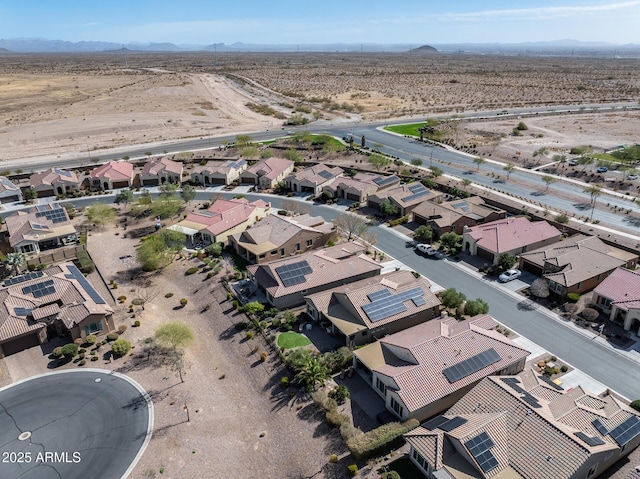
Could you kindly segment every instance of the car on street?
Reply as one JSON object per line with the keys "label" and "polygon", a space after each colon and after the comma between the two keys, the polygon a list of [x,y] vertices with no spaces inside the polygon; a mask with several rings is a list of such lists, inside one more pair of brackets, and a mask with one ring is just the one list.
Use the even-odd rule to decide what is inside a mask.
{"label": "car on street", "polygon": [[597,170],[598,173],[604,173],[609,171],[608,167],[604,166],[600,166],[602,167],[598,167]]}
{"label": "car on street", "polygon": [[416,250],[420,252],[428,255],[431,256],[435,255],[438,251],[430,245],[428,244],[421,243],[416,245]]}
{"label": "car on street", "polygon": [[408,247],[415,248],[417,243],[415,240],[409,240],[405,242],[405,247]]}
{"label": "car on street", "polygon": [[505,283],[516,279],[520,277],[521,275],[521,271],[517,269],[510,269],[506,271],[499,275],[498,280],[501,282]]}
{"label": "car on street", "polygon": [[571,166],[577,166],[579,164],[578,159],[574,159],[569,159],[567,163]]}
{"label": "car on street", "polygon": [[627,178],[629,180],[636,180],[640,177],[638,175],[634,174],[630,175],[628,175]]}

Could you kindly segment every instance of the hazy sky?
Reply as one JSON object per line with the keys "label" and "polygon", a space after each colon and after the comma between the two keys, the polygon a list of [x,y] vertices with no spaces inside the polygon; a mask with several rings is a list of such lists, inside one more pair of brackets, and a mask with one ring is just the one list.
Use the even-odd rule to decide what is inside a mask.
{"label": "hazy sky", "polygon": [[639,43],[640,1],[568,0],[535,0],[528,2],[492,0],[454,0],[450,1],[408,0],[401,1],[357,0],[346,1],[324,0],[313,2],[282,0],[98,0],[0,0],[0,38],[40,38],[73,41],[92,40],[122,43],[171,42],[176,44],[247,43],[278,44],[332,43],[403,43],[418,44],[546,41],[564,39],[618,43]]}

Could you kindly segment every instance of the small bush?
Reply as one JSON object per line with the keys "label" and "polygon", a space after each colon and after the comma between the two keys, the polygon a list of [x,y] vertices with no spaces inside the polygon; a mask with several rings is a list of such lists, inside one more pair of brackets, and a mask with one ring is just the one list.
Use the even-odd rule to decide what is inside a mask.
{"label": "small bush", "polygon": [[123,324],[122,324],[118,326],[118,330],[121,334],[125,332],[127,328],[127,325]]}
{"label": "small bush", "polygon": [[61,348],[61,352],[63,356],[67,358],[71,358],[77,355],[78,353],[78,345],[75,343],[68,343]]}
{"label": "small bush", "polygon": [[346,422],[350,422],[350,418],[346,415],[341,413],[336,410],[331,410],[326,412],[326,420],[329,425],[333,427],[339,427]]}
{"label": "small bush", "polygon": [[122,295],[117,298],[117,299],[119,303],[124,303],[126,301],[127,297],[123,295]]}
{"label": "small bush", "polygon": [[91,359],[91,361],[97,361],[99,359],[98,356],[92,356]]}
{"label": "small bush", "polygon": [[139,327],[141,323],[140,322],[139,320],[136,320],[133,324],[134,327]]}
{"label": "small bush", "polygon": [[188,299],[184,298],[181,298],[180,301],[180,305],[184,307],[185,306],[188,304]]}
{"label": "small bush", "polygon": [[191,275],[196,273],[200,270],[199,269],[198,267],[190,267],[185,271],[185,275]]}
{"label": "small bush", "polygon": [[381,426],[376,429],[354,437],[347,441],[347,446],[355,459],[362,460],[373,457],[390,449],[399,444],[402,440],[402,435],[419,426],[419,422],[415,419],[411,419],[404,423],[393,422]]}
{"label": "small bush", "polygon": [[331,454],[331,456],[329,458],[329,462],[332,463],[337,463],[339,459],[337,454]]}
{"label": "small bush", "polygon": [[329,393],[329,397],[335,400],[339,404],[343,404],[346,400],[346,399],[350,397],[350,394],[347,387],[343,385],[340,385],[334,389]]}
{"label": "small bush", "polygon": [[87,336],[86,335],[85,342],[90,345],[94,345],[97,341],[97,339],[96,335],[92,334],[91,334]]}
{"label": "small bush", "polygon": [[278,328],[281,326],[282,322],[280,318],[273,318],[272,323],[271,321],[271,326],[274,328]]}
{"label": "small bush", "polygon": [[347,470],[349,477],[353,477],[357,476],[359,472],[358,468],[356,464],[352,464],[348,466],[347,465]]}
{"label": "small bush", "polygon": [[116,357],[120,357],[126,355],[131,349],[131,344],[129,341],[122,339],[118,339],[112,343],[111,350]]}
{"label": "small bush", "polygon": [[630,407],[640,412],[640,400],[634,400],[634,401],[630,403]]}
{"label": "small bush", "polygon": [[568,293],[567,295],[567,299],[570,301],[575,303],[576,302],[579,300],[580,296],[578,293]]}
{"label": "small bush", "polygon": [[[107,334],[106,339],[109,342],[118,340],[119,336],[117,333],[114,332],[112,333]],[[103,342],[104,344],[104,341]]]}
{"label": "small bush", "polygon": [[281,387],[284,388],[285,388],[289,387],[290,383],[290,380],[288,376],[285,376],[281,378],[280,383]]}
{"label": "small bush", "polygon": [[57,347],[52,351],[52,355],[55,357],[59,357],[58,358],[63,356],[62,347]]}
{"label": "small bush", "polygon": [[81,359],[81,360],[85,358],[85,354],[84,352],[80,352],[78,355],[79,359]]}
{"label": "small bush", "polygon": [[246,336],[246,338],[250,340],[251,339],[254,337],[254,332],[252,331],[247,331]]}
{"label": "small bush", "polygon": [[560,369],[563,373],[568,371],[568,367],[566,365],[562,365]]}
{"label": "small bush", "polygon": [[165,296],[164,294],[165,298],[171,298],[174,294],[172,292],[168,292],[170,293],[166,293]]}
{"label": "small bush", "polygon": [[78,366],[84,366],[86,364],[86,360],[82,359],[78,364]]}
{"label": "small bush", "polygon": [[389,226],[396,226],[402,224],[408,223],[409,219],[409,217],[407,216],[403,216],[403,217],[390,221],[389,222]]}

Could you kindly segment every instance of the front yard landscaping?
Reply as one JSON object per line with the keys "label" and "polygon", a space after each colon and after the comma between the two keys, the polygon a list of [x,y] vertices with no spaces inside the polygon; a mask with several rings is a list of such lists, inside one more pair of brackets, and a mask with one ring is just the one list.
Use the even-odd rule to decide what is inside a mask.
{"label": "front yard landscaping", "polygon": [[280,348],[291,349],[299,347],[303,347],[312,343],[306,336],[295,332],[291,331],[289,332],[284,332],[278,335],[277,343]]}

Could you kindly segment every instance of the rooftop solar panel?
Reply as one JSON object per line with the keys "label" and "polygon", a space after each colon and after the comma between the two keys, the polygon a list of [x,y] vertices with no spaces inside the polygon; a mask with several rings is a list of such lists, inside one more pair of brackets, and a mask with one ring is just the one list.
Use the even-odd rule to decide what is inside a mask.
{"label": "rooftop solar panel", "polygon": [[596,446],[605,444],[605,441],[597,437],[593,437],[589,436],[582,432],[576,432],[573,434],[579,438],[589,445],[592,446]]}
{"label": "rooftop solar panel", "polygon": [[413,193],[417,193],[420,191],[425,191],[426,189],[426,187],[420,183],[416,183],[409,186],[408,189]]}
{"label": "rooftop solar panel", "polygon": [[422,426],[427,429],[431,431],[437,428],[441,425],[449,421],[450,420],[441,415],[440,415],[431,419],[423,424]]}
{"label": "rooftop solar panel", "polygon": [[391,183],[395,182],[398,178],[394,176],[389,176],[387,177],[377,177],[373,179],[373,182],[379,186],[382,186]]}
{"label": "rooftop solar panel", "polygon": [[426,190],[407,196],[400,199],[404,202],[409,202],[414,200],[415,199],[425,196],[430,193],[429,192],[429,191],[425,189]]}
{"label": "rooftop solar panel", "polygon": [[548,377],[544,375],[541,375],[540,378],[542,380],[547,384],[557,390],[562,391],[565,389],[561,386],[555,383]]}
{"label": "rooftop solar panel", "polygon": [[54,169],[54,172],[62,176],[65,176],[69,178],[72,176],[70,172],[65,170],[59,169],[55,168],[57,169]]}
{"label": "rooftop solar panel", "polygon": [[287,287],[306,282],[305,276],[313,272],[307,261],[303,260],[298,262],[281,266],[274,269],[280,278],[284,286]]}
{"label": "rooftop solar panel", "polygon": [[382,298],[391,296],[390,290],[386,289],[381,289],[383,290],[376,291],[367,295],[367,296],[371,302],[375,301]]}
{"label": "rooftop solar panel", "polygon": [[14,277],[4,281],[4,287],[9,286],[27,281],[41,277],[45,274],[41,271],[31,272],[26,274]]}
{"label": "rooftop solar panel", "polygon": [[500,355],[492,348],[486,350],[443,370],[443,373],[451,384],[455,382],[477,372],[501,359]]}
{"label": "rooftop solar panel", "polygon": [[15,308],[14,309],[14,313],[16,316],[25,317],[29,316],[30,315],[32,310],[22,307],[17,307]]}
{"label": "rooftop solar panel", "polygon": [[392,295],[390,294],[375,298],[374,300],[370,297],[371,302],[361,307],[371,322],[376,322],[407,310],[407,308],[403,303],[411,299],[424,297],[424,293],[421,288],[417,287]]}
{"label": "rooftop solar panel", "polygon": [[330,171],[326,170],[323,170],[319,172],[319,175],[326,179],[330,179],[334,177],[334,176]]}
{"label": "rooftop solar panel", "polygon": [[532,407],[536,408],[540,408],[542,406],[534,396],[527,392],[520,398]]}
{"label": "rooftop solar panel", "polygon": [[592,421],[592,423],[600,433],[604,436],[608,435],[608,431],[607,429],[598,418],[597,420],[597,418]]}
{"label": "rooftop solar panel", "polygon": [[412,298],[412,300],[416,307],[417,306],[422,306],[426,304],[426,299],[425,301],[424,297],[414,297],[416,298]]}
{"label": "rooftop solar panel", "polygon": [[452,203],[452,207],[456,209],[460,209],[465,212],[469,212],[470,210],[468,203],[463,201],[464,202]]}
{"label": "rooftop solar panel", "polygon": [[440,425],[439,428],[444,431],[449,432],[458,427],[466,423],[467,419],[457,416]]}
{"label": "rooftop solar panel", "polygon": [[635,416],[631,416],[626,420],[618,426],[609,432],[612,438],[622,447],[628,443],[640,434],[640,420]]}
{"label": "rooftop solar panel", "polygon": [[79,283],[82,287],[96,304],[106,304],[105,301],[84,276],[78,269],[75,265],[69,265],[68,268],[71,274],[65,275],[65,277],[70,279],[75,278]]}
{"label": "rooftop solar panel", "polygon": [[469,451],[484,472],[486,473],[498,466],[498,462],[493,455],[490,450],[495,445],[486,432],[483,432],[473,438],[465,442],[465,446]]}

